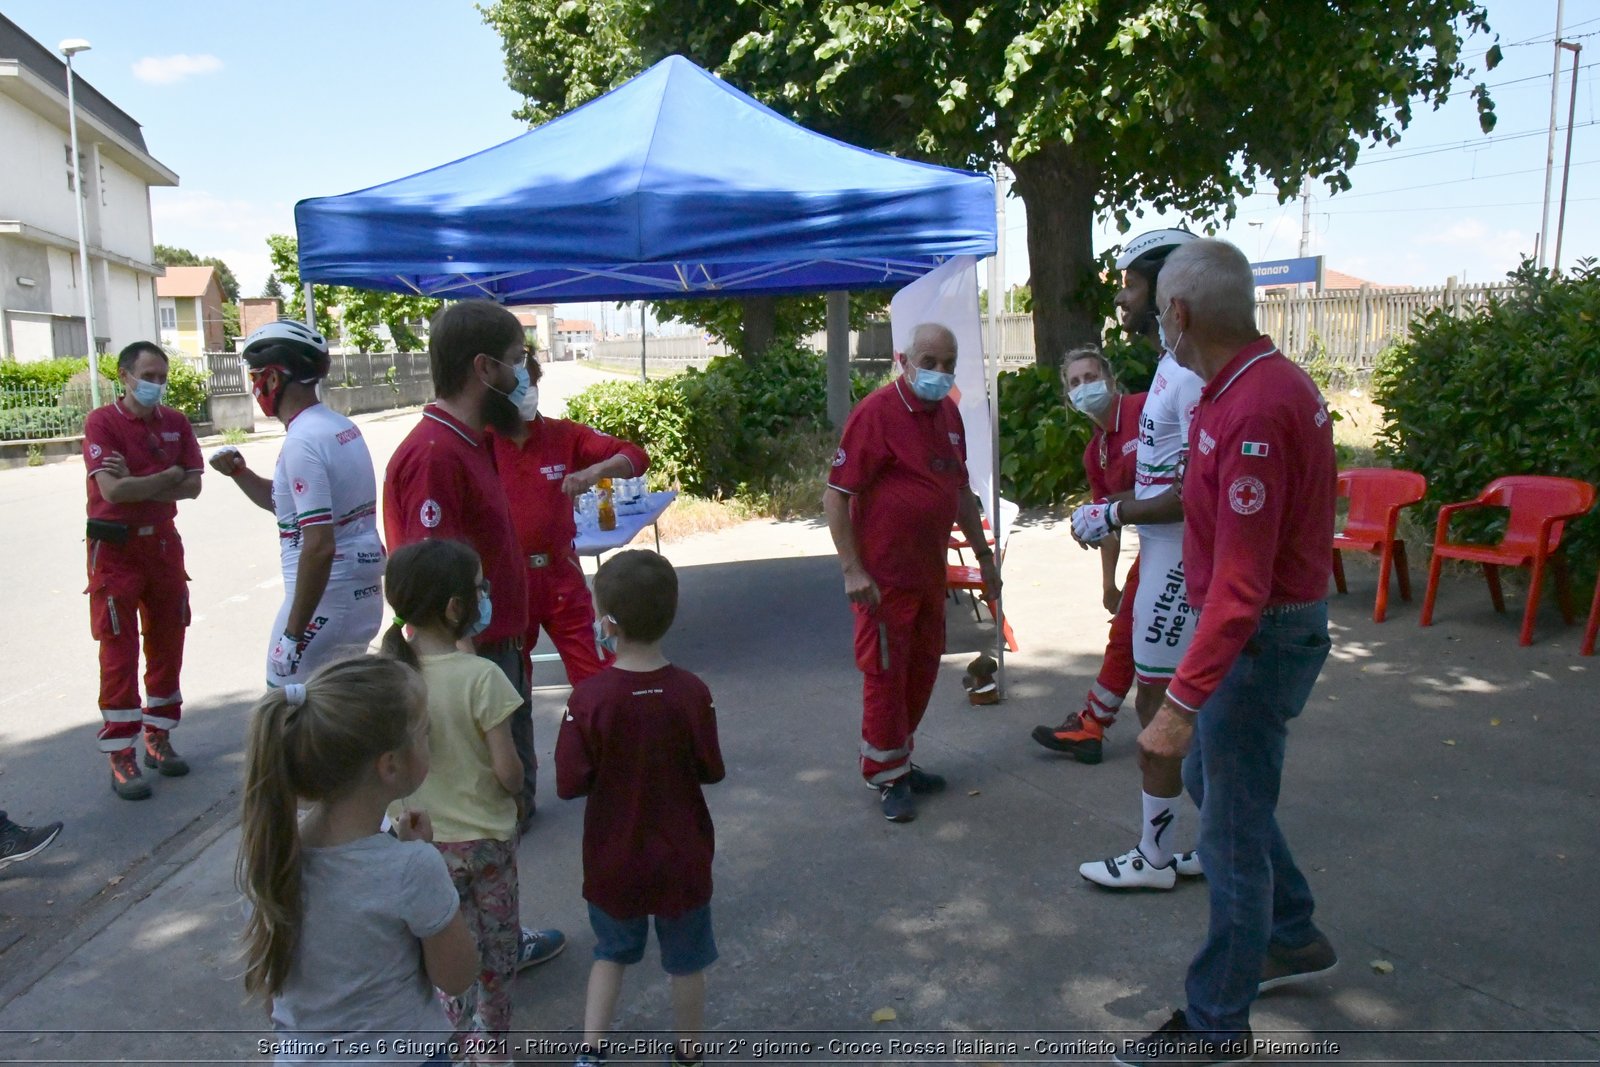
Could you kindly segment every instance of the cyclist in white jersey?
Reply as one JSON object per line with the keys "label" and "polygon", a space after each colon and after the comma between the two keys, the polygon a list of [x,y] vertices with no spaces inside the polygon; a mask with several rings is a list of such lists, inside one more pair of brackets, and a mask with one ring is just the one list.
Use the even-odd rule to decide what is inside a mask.
{"label": "cyclist in white jersey", "polygon": [[237,448],[221,448],[210,460],[214,468],[232,477],[252,502],[276,514],[285,594],[274,625],[266,663],[266,684],[275,686],[299,679],[341,654],[364,651],[380,629],[383,611],[381,584],[385,555],[378,532],[376,479],[370,453],[356,424],[320,403],[315,388],[330,368],[326,340],[300,322],[283,319],[252,332],[243,351],[254,395],[263,413],[281,420],[287,431],[271,482],[249,470]]}
{"label": "cyclist in white jersey", "polygon": [[[1183,230],[1157,230],[1130,241],[1116,265],[1124,271],[1124,287],[1116,299],[1129,332],[1157,331],[1163,353],[1141,414],[1133,498],[1079,507],[1072,516],[1073,535],[1082,545],[1094,544],[1124,525],[1138,525],[1140,578],[1133,608],[1133,655],[1137,688],[1135,706],[1142,726],[1148,724],[1158,708],[1197,623],[1188,603],[1182,562],[1183,526],[1181,479],[1191,421],[1204,381],[1175,361],[1166,338],[1160,338],[1155,306],[1156,279],[1168,254],[1195,236]],[[1196,876],[1204,873],[1197,852],[1177,852],[1175,829],[1181,809],[1181,760],[1157,765],[1142,760],[1141,842],[1124,855],[1080,865],[1081,876],[1107,888],[1173,888],[1179,874]]]}

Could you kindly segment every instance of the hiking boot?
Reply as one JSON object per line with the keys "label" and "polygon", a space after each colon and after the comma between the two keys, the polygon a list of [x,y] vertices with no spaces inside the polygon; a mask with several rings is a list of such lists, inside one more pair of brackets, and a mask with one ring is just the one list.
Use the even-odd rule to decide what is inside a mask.
{"label": "hiking boot", "polygon": [[0,869],[17,862],[31,858],[49,846],[61,832],[63,825],[60,821],[38,828],[22,826],[0,815]]}
{"label": "hiking boot", "polygon": [[518,972],[549,961],[562,953],[567,945],[565,936],[561,931],[553,929],[537,930],[523,927],[520,934],[515,969]]}
{"label": "hiking boot", "polygon": [[943,791],[947,784],[945,777],[925,770],[912,763],[909,773],[905,776],[911,792],[918,795],[936,794]]}
{"label": "hiking boot", "polygon": [[1082,877],[1103,887],[1115,889],[1132,889],[1136,888],[1170,890],[1176,885],[1177,873],[1172,863],[1159,867],[1150,863],[1137,847],[1120,856],[1083,864],[1078,868]]}
{"label": "hiking boot", "polygon": [[880,803],[884,817],[891,822],[901,823],[912,821],[916,816],[916,809],[908,774],[880,787]]}
{"label": "hiking boot", "polygon": [[1253,1036],[1247,1027],[1239,1036],[1223,1041],[1217,1041],[1190,1030],[1184,1012],[1176,1011],[1168,1022],[1145,1038],[1125,1039],[1112,1062],[1127,1067],[1211,1067],[1217,1065],[1249,1063],[1253,1057]]}
{"label": "hiking boot", "polygon": [[1205,873],[1199,850],[1191,850],[1174,854],[1173,866],[1177,874],[1184,877],[1203,877]]}
{"label": "hiking boot", "polygon": [[120,798],[131,800],[140,800],[150,797],[152,791],[148,782],[142,777],[134,750],[130,747],[109,754],[112,788]]}
{"label": "hiking boot", "polygon": [[1330,974],[1338,968],[1338,957],[1326,935],[1319,933],[1313,941],[1301,948],[1291,949],[1269,944],[1258,989],[1258,994],[1285,986],[1302,983]]}
{"label": "hiking boot", "polygon": [[1033,730],[1032,737],[1037,743],[1053,751],[1069,755],[1080,762],[1093,765],[1102,762],[1102,739],[1106,729],[1091,715],[1081,711],[1072,715],[1056,728],[1039,725]]}
{"label": "hiking boot", "polygon": [[146,767],[158,770],[163,777],[180,777],[189,773],[189,764],[172,749],[169,731],[147,728],[144,733],[144,763]]}

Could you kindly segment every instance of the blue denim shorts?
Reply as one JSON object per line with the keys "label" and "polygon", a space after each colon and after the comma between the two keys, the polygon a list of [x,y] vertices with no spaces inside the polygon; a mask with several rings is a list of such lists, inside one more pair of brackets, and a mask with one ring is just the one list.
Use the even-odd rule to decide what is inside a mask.
{"label": "blue denim shorts", "polygon": [[670,975],[685,976],[701,972],[718,958],[709,905],[672,917],[659,916],[617,919],[590,902],[588,909],[591,926],[597,938],[594,959],[626,965],[638,964],[643,957],[650,923],[653,917],[663,968]]}

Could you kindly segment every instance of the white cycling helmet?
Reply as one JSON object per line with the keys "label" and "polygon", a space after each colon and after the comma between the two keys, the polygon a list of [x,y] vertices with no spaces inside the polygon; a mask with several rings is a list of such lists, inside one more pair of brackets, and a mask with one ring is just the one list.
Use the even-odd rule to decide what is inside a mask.
{"label": "white cycling helmet", "polygon": [[312,383],[327,375],[330,366],[329,349],[325,338],[300,321],[288,319],[281,319],[258,328],[249,335],[241,355],[250,367],[257,370],[270,366],[282,366],[291,378],[304,384]]}
{"label": "white cycling helmet", "polygon": [[1126,244],[1116,262],[1117,270],[1141,269],[1146,273],[1153,273],[1169,254],[1178,247],[1196,239],[1196,235],[1186,230],[1178,229],[1160,229],[1147,232],[1136,237]]}

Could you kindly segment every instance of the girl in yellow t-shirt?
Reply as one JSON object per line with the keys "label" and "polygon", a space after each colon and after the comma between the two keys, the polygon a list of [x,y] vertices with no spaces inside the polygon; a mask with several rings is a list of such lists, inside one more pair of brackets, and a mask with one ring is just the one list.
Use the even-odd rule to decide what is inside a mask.
{"label": "girl in yellow t-shirt", "polygon": [[[443,857],[483,960],[478,982],[462,996],[448,999],[445,1007],[457,1036],[477,1064],[510,1063],[509,1036],[511,1017],[509,983],[516,970],[520,934],[519,889],[515,847],[523,769],[512,740],[509,717],[522,703],[519,695],[496,665],[461,648],[488,624],[493,606],[478,555],[466,544],[449,540],[427,540],[402,547],[391,555],[385,573],[386,598],[397,616],[381,641],[384,654],[419,668],[426,683],[432,763],[429,775],[415,792],[395,802],[389,814],[398,823],[411,807],[428,810],[433,823],[433,843]],[[409,640],[402,627],[412,627]]]}

